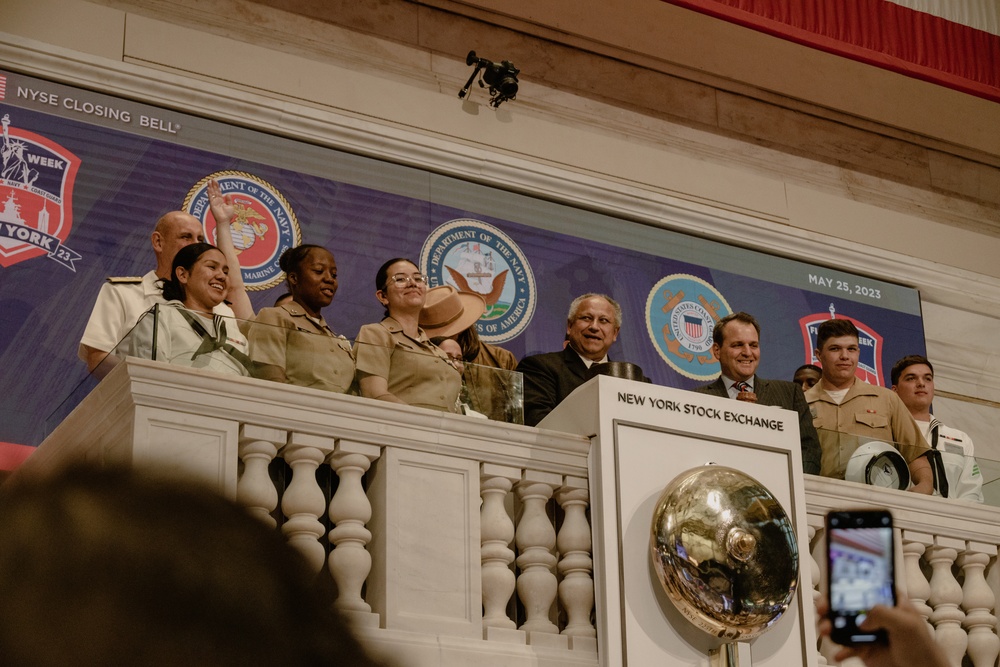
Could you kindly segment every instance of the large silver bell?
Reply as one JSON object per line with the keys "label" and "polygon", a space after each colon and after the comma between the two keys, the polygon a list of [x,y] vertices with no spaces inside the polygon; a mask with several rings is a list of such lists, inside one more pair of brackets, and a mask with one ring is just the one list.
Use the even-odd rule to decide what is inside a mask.
{"label": "large silver bell", "polygon": [[651,525],[650,548],[656,571],[664,591],[681,613],[699,628],[719,638],[741,641],[753,639],[768,630],[787,609],[795,593],[798,575],[798,551],[794,529],[786,513],[772,494],[756,480],[743,472],[719,465],[706,465],[680,474],[667,485],[655,506]]}

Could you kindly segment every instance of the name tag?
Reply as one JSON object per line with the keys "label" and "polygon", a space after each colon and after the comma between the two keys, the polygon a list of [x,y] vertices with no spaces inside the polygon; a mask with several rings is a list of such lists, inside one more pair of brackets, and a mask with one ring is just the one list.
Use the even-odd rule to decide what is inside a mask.
{"label": "name tag", "polygon": [[955,454],[964,455],[964,448],[960,445],[953,442],[944,441],[943,443],[939,443],[939,447],[943,452]]}

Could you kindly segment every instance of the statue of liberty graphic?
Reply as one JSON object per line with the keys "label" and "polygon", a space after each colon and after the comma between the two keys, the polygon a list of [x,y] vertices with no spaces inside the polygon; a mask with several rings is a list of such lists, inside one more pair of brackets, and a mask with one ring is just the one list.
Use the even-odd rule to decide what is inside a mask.
{"label": "statue of liberty graphic", "polygon": [[32,185],[38,178],[38,170],[31,169],[26,158],[26,143],[16,139],[11,139],[9,132],[10,120],[9,114],[5,114],[1,120],[4,144],[0,147],[0,158],[2,158],[2,169],[0,169],[0,176],[3,180],[19,182],[26,186]]}

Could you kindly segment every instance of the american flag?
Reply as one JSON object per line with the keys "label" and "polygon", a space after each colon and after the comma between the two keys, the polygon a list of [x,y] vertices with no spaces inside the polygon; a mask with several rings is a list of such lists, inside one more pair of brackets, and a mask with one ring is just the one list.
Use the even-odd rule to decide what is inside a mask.
{"label": "american flag", "polygon": [[4,75],[0,75],[0,100],[5,100],[6,84],[6,78]]}
{"label": "american flag", "polygon": [[686,333],[693,338],[700,338],[702,335],[703,319],[694,316],[686,315],[684,317],[685,329]]}

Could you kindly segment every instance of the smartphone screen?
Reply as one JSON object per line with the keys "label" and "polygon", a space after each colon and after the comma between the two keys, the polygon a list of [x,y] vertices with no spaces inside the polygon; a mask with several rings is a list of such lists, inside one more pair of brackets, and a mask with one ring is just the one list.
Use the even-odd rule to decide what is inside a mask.
{"label": "smartphone screen", "polygon": [[827,538],[827,559],[829,614],[832,625],[831,639],[842,645],[879,642],[886,640],[883,632],[863,632],[857,627],[876,603],[895,607],[894,546],[891,513],[881,510],[837,511],[828,513],[826,518]]}

